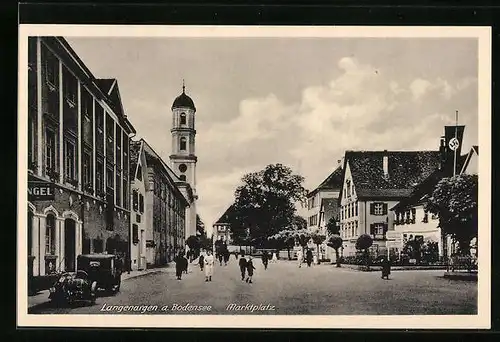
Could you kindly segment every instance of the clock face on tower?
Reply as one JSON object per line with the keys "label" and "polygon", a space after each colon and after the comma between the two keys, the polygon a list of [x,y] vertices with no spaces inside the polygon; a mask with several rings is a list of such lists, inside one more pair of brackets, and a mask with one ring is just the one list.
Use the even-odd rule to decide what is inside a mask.
{"label": "clock face on tower", "polygon": [[187,168],[188,167],[184,164],[180,164],[178,168],[179,168],[179,171],[183,173],[186,172]]}

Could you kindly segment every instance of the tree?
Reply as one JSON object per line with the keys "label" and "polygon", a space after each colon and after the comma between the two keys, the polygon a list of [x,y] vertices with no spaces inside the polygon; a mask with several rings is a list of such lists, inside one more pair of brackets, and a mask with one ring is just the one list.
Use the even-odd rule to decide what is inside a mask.
{"label": "tree", "polygon": [[302,201],[306,198],[306,191],[302,184],[304,180],[302,176],[293,174],[290,168],[281,164],[272,164],[260,171],[247,174],[242,178],[242,185],[237,188],[235,192],[235,201],[233,205],[234,214],[231,220],[231,226],[234,231],[243,231],[248,232],[251,240],[256,244],[260,244],[269,237],[278,233],[283,230],[289,229],[293,224],[304,224],[295,217],[296,210],[295,205],[297,202]]}
{"label": "tree", "polygon": [[340,235],[340,229],[337,224],[337,221],[333,215],[329,220],[326,226],[328,234],[331,235]]}
{"label": "tree", "polygon": [[[191,235],[186,239],[186,243],[191,251],[192,251],[197,254],[199,253],[200,245],[200,240],[198,236]],[[193,256],[194,255],[190,256],[193,257]]]}
{"label": "tree", "polygon": [[315,243],[317,247],[317,251],[318,263],[320,263],[320,257],[319,259],[320,250],[319,245],[321,244],[326,240],[326,236],[317,231],[311,233],[311,237],[313,241],[314,245]]}
{"label": "tree", "polygon": [[367,234],[361,234],[356,241],[356,246],[355,244],[356,249],[363,251],[365,262],[367,263],[367,267],[369,267],[368,250],[372,245],[373,244],[373,240],[371,236]]}
{"label": "tree", "polygon": [[205,226],[203,222],[199,216],[200,215],[196,215],[196,229],[197,235],[203,235],[205,232]]}
{"label": "tree", "polygon": [[339,248],[342,247],[343,241],[340,235],[332,235],[329,239],[327,245],[335,250],[336,256],[336,267],[341,267],[341,264],[339,254]]}
{"label": "tree", "polygon": [[478,211],[477,207],[478,201],[478,175],[461,174],[453,177],[445,178],[441,179],[435,187],[431,196],[427,202],[425,208],[428,211],[439,216],[439,225],[445,235],[450,235],[458,242],[459,252],[463,255],[470,255],[470,243],[473,238],[477,237],[478,225]]}

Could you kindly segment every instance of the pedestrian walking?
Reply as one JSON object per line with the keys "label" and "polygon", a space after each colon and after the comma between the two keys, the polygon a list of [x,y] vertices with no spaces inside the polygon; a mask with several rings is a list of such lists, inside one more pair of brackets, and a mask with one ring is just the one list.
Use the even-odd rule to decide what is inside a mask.
{"label": "pedestrian walking", "polygon": [[229,260],[230,255],[229,251],[226,250],[224,253],[224,261],[226,267]]}
{"label": "pedestrian walking", "polygon": [[383,261],[382,262],[382,277],[380,278],[385,279],[389,280],[390,268],[391,268],[390,261],[387,257],[384,257]]}
{"label": "pedestrian walking", "polygon": [[175,260],[176,268],[176,274],[177,280],[181,280],[182,274],[185,269],[187,266],[187,260],[184,256],[182,252],[179,252],[179,253]]}
{"label": "pedestrian walking", "polygon": [[303,259],[303,253],[301,248],[297,253],[297,255],[298,267],[301,268],[301,266]]}
{"label": "pedestrian walking", "polygon": [[234,252],[235,258],[237,261],[239,256],[238,252],[234,251],[236,252]]}
{"label": "pedestrian walking", "polygon": [[241,275],[241,279],[242,281],[245,279],[245,275],[247,264],[247,260],[246,260],[244,252],[242,252],[239,260],[239,264]]}
{"label": "pedestrian walking", "polygon": [[204,257],[205,271],[206,282],[211,281],[212,281],[212,279],[214,264],[215,261],[211,250],[208,250],[207,253],[208,254]]}
{"label": "pedestrian walking", "polygon": [[252,257],[250,256],[249,256],[246,264],[246,268],[248,276],[246,280],[247,283],[252,283],[252,279],[255,268],[252,261]]}
{"label": "pedestrian walking", "polygon": [[202,254],[200,254],[199,258],[199,262],[200,270],[203,271],[204,267],[204,255]]}
{"label": "pedestrian walking", "polygon": [[277,253],[275,252],[273,252],[272,257],[272,262],[275,263],[276,263],[278,259],[277,258]]}
{"label": "pedestrian walking", "polygon": [[306,258],[307,266],[310,267],[313,260],[313,254],[311,250],[309,248],[306,253]]}
{"label": "pedestrian walking", "polygon": [[268,252],[266,251],[264,251],[262,255],[262,262],[264,266],[264,269],[267,270],[269,258]]}
{"label": "pedestrian walking", "polygon": [[220,264],[220,266],[222,266],[223,258],[223,252],[219,252],[218,257]]}

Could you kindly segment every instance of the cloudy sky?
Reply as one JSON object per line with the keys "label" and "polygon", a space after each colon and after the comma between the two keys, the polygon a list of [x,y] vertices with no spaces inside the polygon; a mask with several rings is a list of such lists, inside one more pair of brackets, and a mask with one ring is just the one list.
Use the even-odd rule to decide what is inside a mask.
{"label": "cloudy sky", "polygon": [[198,208],[203,221],[209,228],[233,201],[235,189],[243,174],[261,169],[270,163],[284,163],[303,175],[307,189],[314,189],[335,167],[346,149],[379,150],[436,150],[445,125],[454,124],[455,110],[459,110],[459,123],[466,125],[464,150],[477,143],[478,122],[477,117],[477,40],[470,38],[182,38],[82,38],[71,37],[66,39],[97,78],[117,78],[125,111],[141,137],[145,138],[166,161],[170,152],[171,104],[182,91],[182,78],[186,83],[186,92],[194,101],[197,108],[196,118],[197,140],[197,190],[200,197]]}

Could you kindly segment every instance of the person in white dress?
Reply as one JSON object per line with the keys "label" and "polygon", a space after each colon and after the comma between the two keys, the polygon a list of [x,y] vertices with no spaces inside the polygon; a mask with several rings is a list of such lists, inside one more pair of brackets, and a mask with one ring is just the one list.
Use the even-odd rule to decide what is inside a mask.
{"label": "person in white dress", "polygon": [[303,254],[302,250],[299,250],[297,253],[297,258],[298,266],[300,269],[303,259]]}
{"label": "person in white dress", "polygon": [[204,268],[205,270],[206,282],[211,281],[212,281],[213,270],[214,266],[214,257],[211,250],[207,250],[207,254],[204,258],[205,267]]}
{"label": "person in white dress", "polygon": [[272,262],[275,263],[276,263],[278,259],[277,260],[277,256],[276,252],[273,252],[272,258]]}

